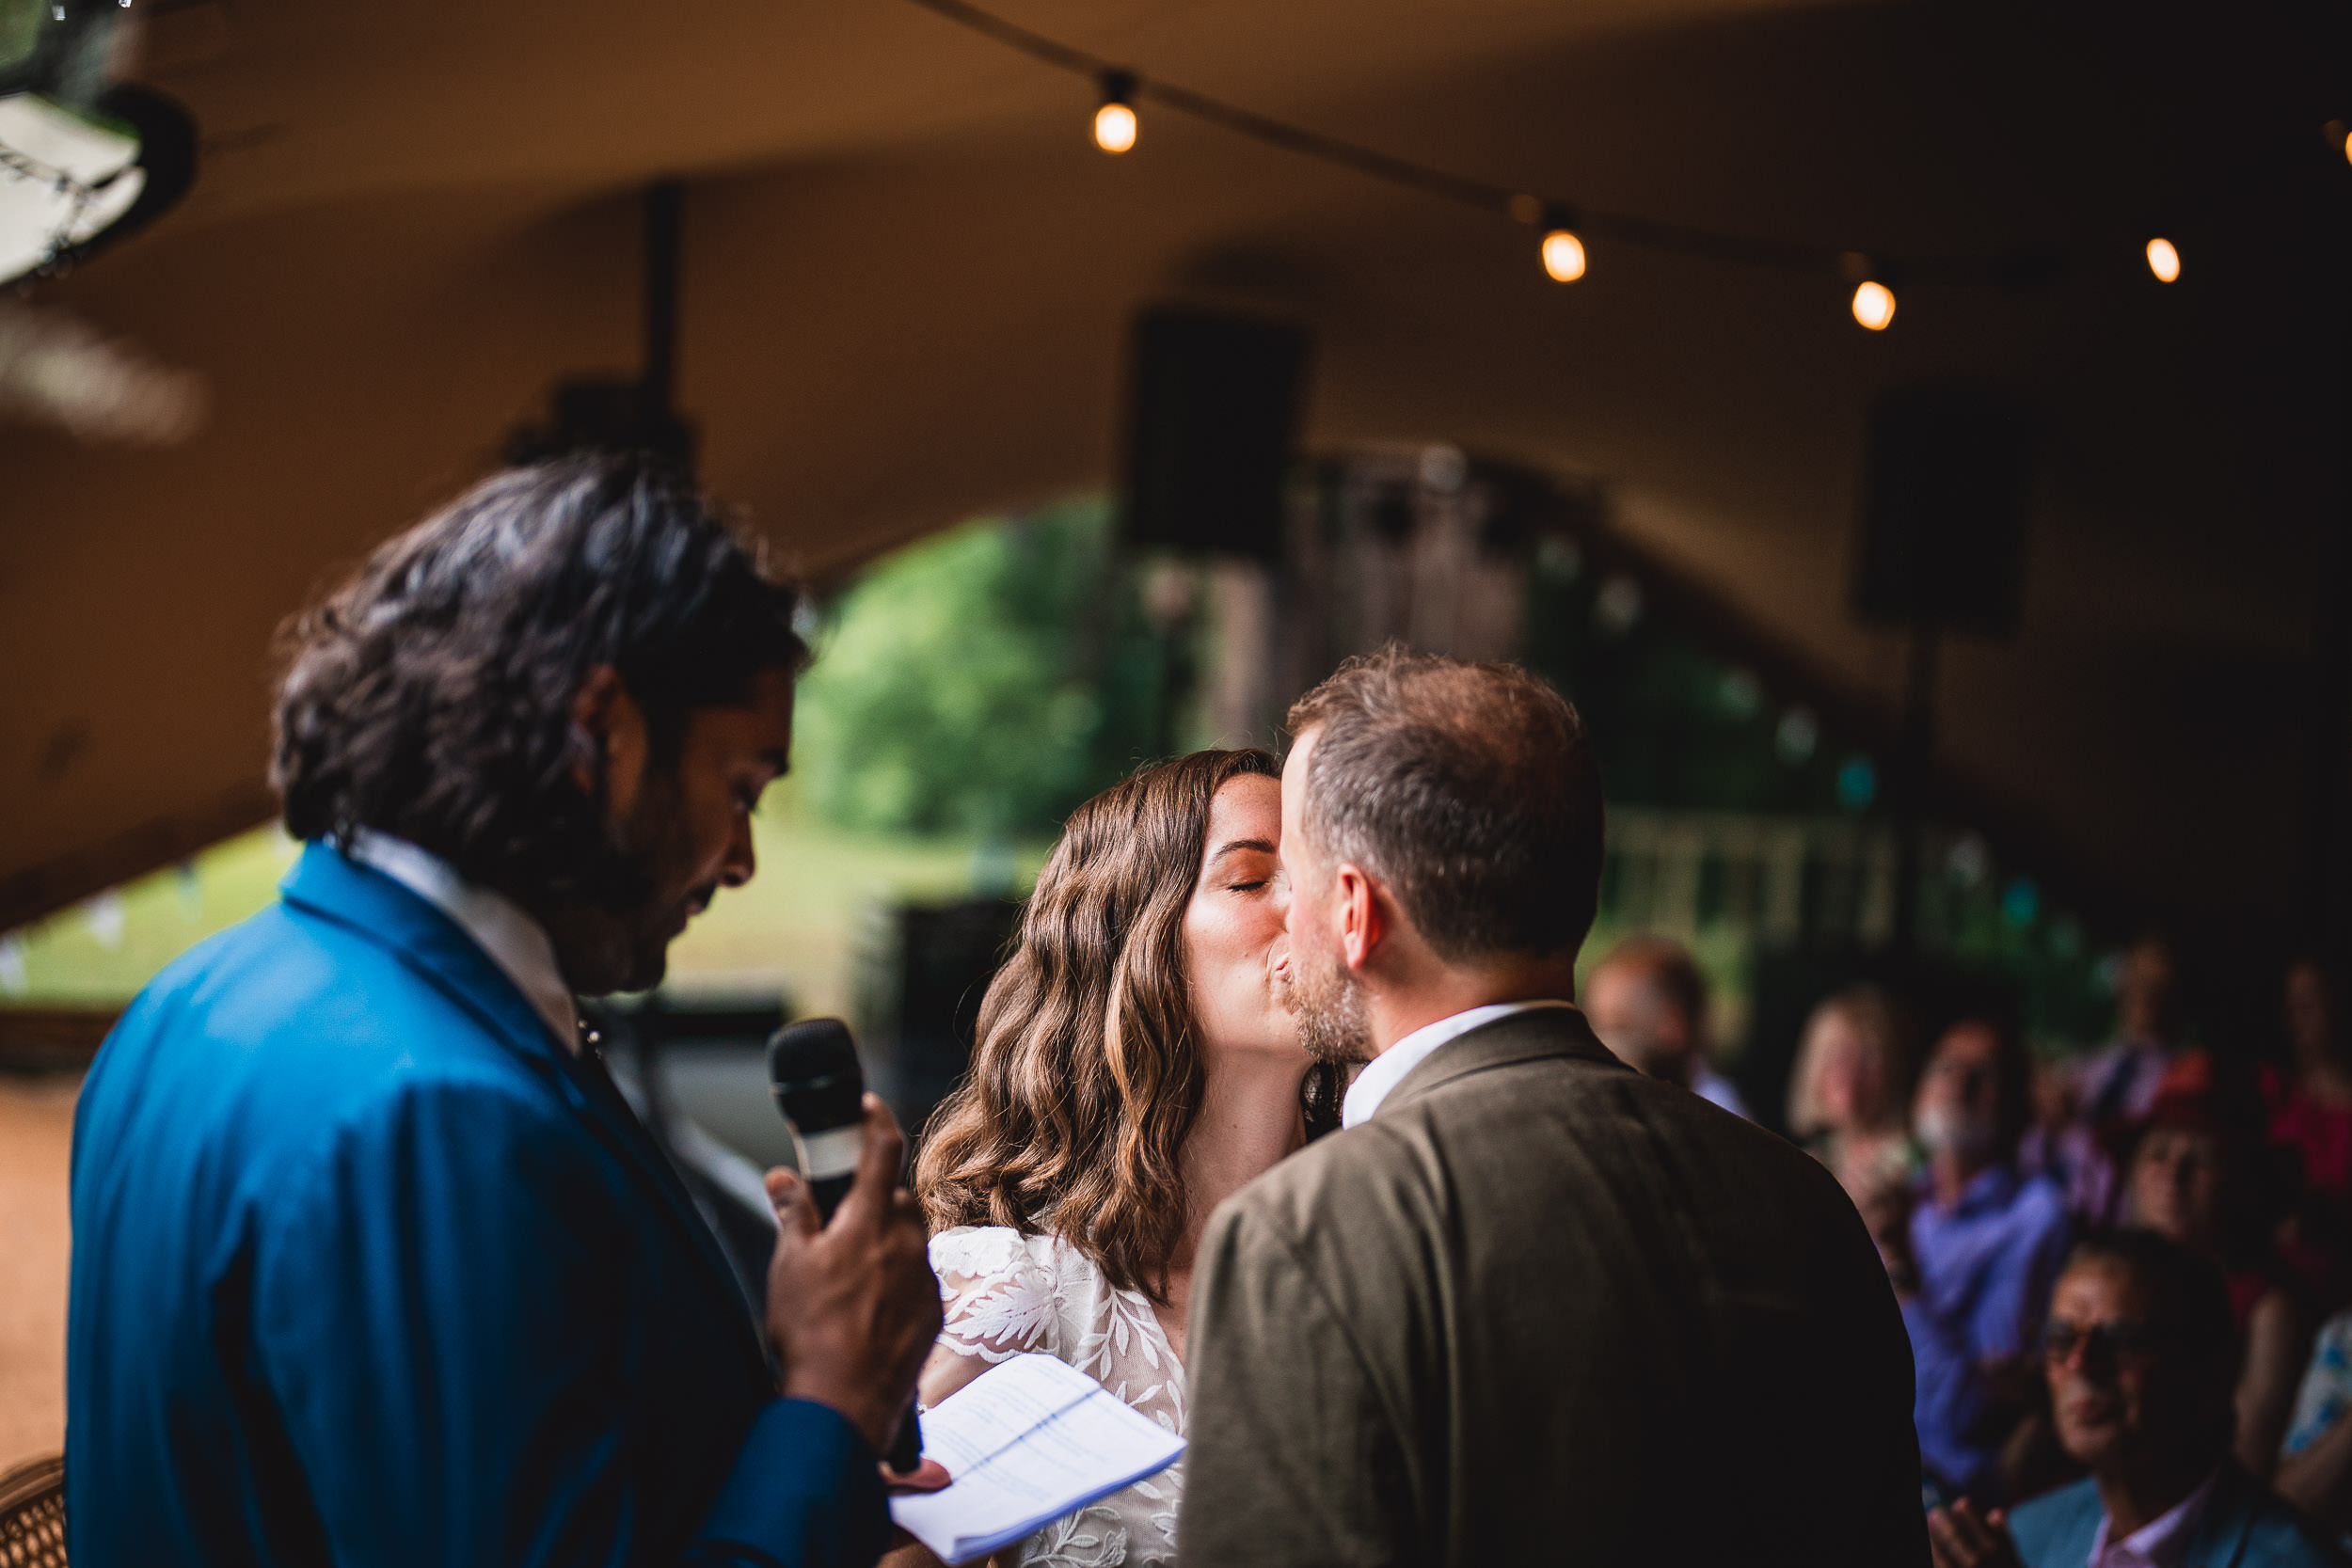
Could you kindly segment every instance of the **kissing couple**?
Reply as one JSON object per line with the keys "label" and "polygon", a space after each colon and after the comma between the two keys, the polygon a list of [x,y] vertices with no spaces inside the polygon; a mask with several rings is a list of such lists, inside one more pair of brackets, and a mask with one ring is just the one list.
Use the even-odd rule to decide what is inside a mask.
{"label": "kissing couple", "polygon": [[[971,1073],[930,1122],[915,1174],[946,1319],[919,1386],[930,1405],[1012,1354],[1053,1354],[1190,1443],[1185,1461],[1041,1531],[998,1560],[1025,1565],[1607,1562],[1925,1563],[1908,1342],[1872,1243],[1833,1178],[1793,1146],[1613,1059],[1574,1006],[1577,955],[1595,918],[1603,849],[1600,778],[1580,717],[1555,690],[1521,669],[1388,651],[1349,662],[1291,709],[1287,760],[1255,750],[1201,752],[1147,768],[1079,807],[1041,872],[1011,956],[983,999]],[[930,1560],[912,1544],[888,1559],[898,1568]]]}

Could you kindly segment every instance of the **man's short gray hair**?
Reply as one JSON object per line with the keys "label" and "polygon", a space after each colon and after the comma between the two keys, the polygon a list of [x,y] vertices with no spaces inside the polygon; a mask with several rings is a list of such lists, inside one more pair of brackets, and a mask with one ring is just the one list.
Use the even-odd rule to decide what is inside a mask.
{"label": "man's short gray hair", "polygon": [[1349,661],[1292,706],[1287,722],[1294,736],[1317,732],[1307,765],[1303,823],[1311,849],[1326,860],[1350,860],[1388,882],[1422,937],[1440,957],[1457,962],[1507,955],[1572,956],[1595,920],[1602,859],[1603,814],[1598,771],[1577,710],[1547,683],[1520,667],[1413,654],[1393,646]]}

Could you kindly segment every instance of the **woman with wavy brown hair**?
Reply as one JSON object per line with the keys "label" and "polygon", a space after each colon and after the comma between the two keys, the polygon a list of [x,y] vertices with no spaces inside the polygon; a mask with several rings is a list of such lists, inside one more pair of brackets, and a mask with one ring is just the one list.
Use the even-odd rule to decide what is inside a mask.
{"label": "woman with wavy brown hair", "polygon": [[[1057,1354],[1169,1430],[1184,1429],[1184,1317],[1196,1244],[1216,1204],[1304,1143],[1311,1125],[1336,1124],[1337,1081],[1319,1068],[1312,1081],[1289,1007],[1278,762],[1263,751],[1205,751],[1147,768],[1078,808],[1040,876],[1013,953],[982,1001],[972,1070],[930,1123],[914,1182],[934,1230],[930,1256],[946,1298],[946,1326],[921,1383],[921,1401],[933,1404],[997,1362],[1028,1351]],[[1041,1531],[1021,1545],[1018,1562],[1068,1568],[1172,1563],[1181,1473],[1171,1468]]]}

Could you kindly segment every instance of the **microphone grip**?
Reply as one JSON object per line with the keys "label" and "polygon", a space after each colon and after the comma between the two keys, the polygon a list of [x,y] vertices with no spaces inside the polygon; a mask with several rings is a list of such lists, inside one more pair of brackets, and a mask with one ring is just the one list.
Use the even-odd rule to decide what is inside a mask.
{"label": "microphone grip", "polygon": [[[794,1125],[796,1154],[807,1187],[821,1222],[828,1222],[854,1184],[857,1160],[863,1146],[863,1122],[858,1122],[804,1133]],[[911,1399],[896,1432],[885,1464],[894,1474],[912,1474],[921,1465],[921,1435],[916,1402]]]}
{"label": "microphone grip", "polygon": [[793,1127],[797,1164],[821,1221],[827,1223],[852,1187],[863,1147],[863,1121],[806,1132]]}
{"label": "microphone grip", "polygon": [[853,1185],[853,1176],[839,1176],[811,1180],[805,1182],[821,1223],[828,1222]]}
{"label": "microphone grip", "polygon": [[886,1461],[889,1470],[903,1475],[914,1471],[921,1463],[922,1443],[917,1404],[911,1400],[898,1427]]}

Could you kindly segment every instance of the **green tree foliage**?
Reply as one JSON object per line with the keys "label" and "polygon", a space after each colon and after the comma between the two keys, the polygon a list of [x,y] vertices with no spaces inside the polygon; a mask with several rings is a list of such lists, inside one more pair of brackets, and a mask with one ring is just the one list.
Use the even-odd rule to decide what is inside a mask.
{"label": "green tree foliage", "polygon": [[1021,518],[974,523],[891,556],[865,576],[835,603],[799,697],[797,759],[817,809],[843,827],[877,832],[972,832],[1009,838],[1054,832],[1072,807],[1165,746],[1164,679],[1170,649],[1142,623],[1130,573],[1118,561],[1110,508],[1099,498],[1069,501]]}

